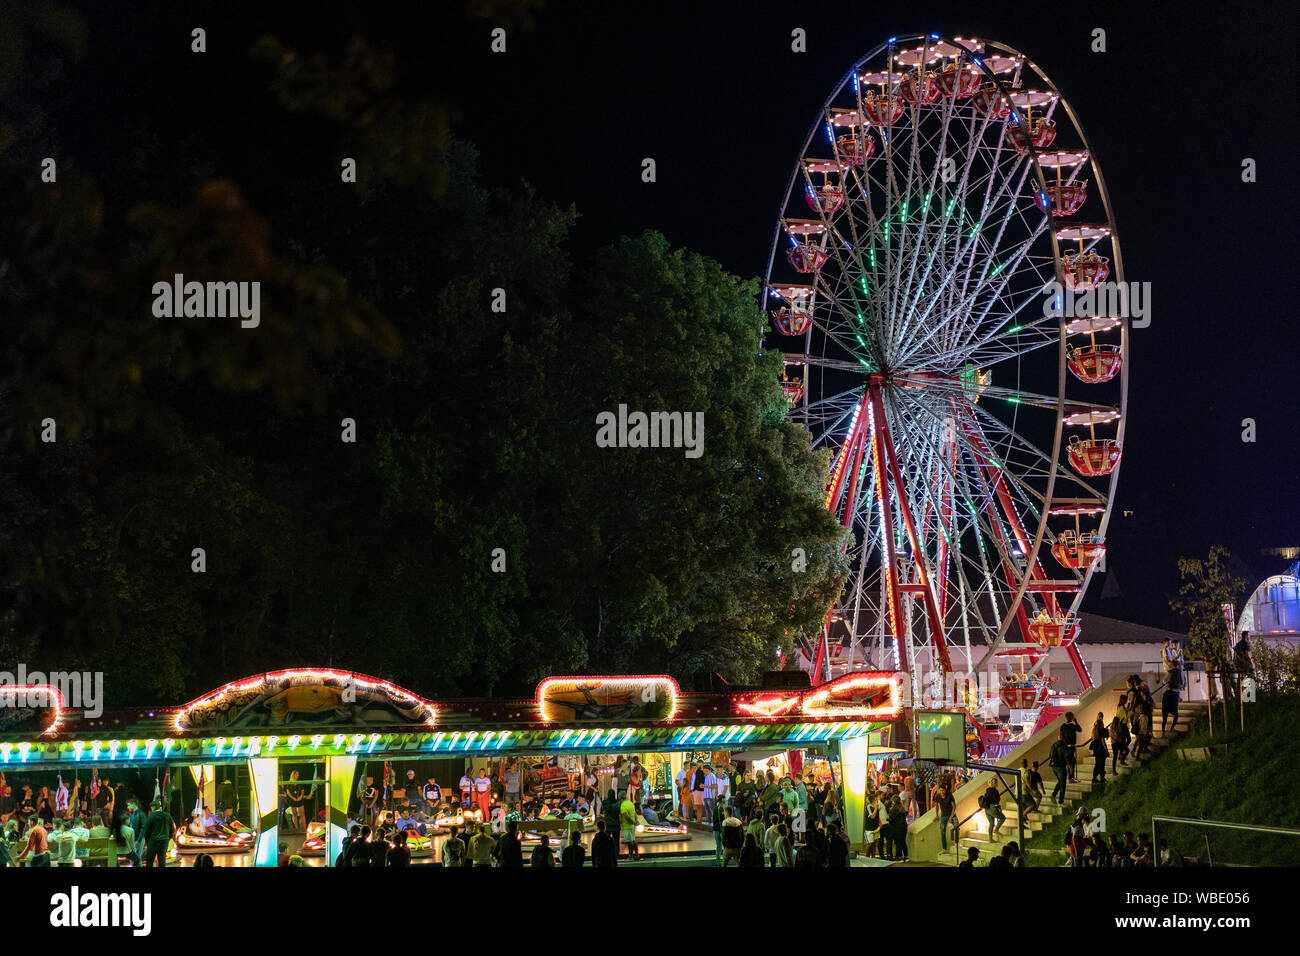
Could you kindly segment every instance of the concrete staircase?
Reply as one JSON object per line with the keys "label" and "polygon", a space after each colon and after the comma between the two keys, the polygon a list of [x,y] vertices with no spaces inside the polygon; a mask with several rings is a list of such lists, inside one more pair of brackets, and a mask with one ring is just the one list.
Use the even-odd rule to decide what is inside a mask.
{"label": "concrete staircase", "polygon": [[[1086,805],[1085,798],[1096,790],[1098,797],[1104,793],[1104,784],[1096,785],[1092,783],[1093,756],[1085,747],[1078,750],[1076,770],[1079,782],[1067,783],[1065,800],[1059,803],[1052,799],[1051,792],[1055,779],[1049,768],[1043,774],[1046,793],[1038,809],[1025,814],[1025,841],[1044,829],[1059,816],[1076,812],[1076,805]],[[962,825],[960,848],[955,848],[950,838],[948,851],[940,850],[936,862],[942,865],[955,865],[965,859],[967,849],[973,846],[981,850],[978,865],[984,865],[1009,842],[1018,840],[1018,812],[1004,792],[1003,811],[1007,818],[998,839],[993,839],[985,829],[987,821],[982,812]],[[1119,764],[1112,776],[1110,756],[1106,762],[1106,779],[1110,780],[1132,773],[1169,747],[1174,740],[1189,730],[1193,720],[1206,712],[1205,701],[1180,702],[1177,719],[1165,733],[1161,731],[1157,713],[1152,739],[1143,757],[1139,759],[1134,756],[1135,740],[1130,742],[1130,752],[1126,764]]]}

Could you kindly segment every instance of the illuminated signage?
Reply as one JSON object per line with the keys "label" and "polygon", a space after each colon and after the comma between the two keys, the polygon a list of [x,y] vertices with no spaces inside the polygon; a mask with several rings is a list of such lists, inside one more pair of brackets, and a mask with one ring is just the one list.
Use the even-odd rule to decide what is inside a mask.
{"label": "illuminated signage", "polygon": [[812,718],[843,718],[887,720],[895,718],[901,713],[904,673],[894,671],[850,673],[811,690],[791,693],[764,692],[739,697],[733,706],[738,715],[762,718],[775,718],[797,713]]}
{"label": "illuminated signage", "polygon": [[586,722],[640,720],[671,720],[676,715],[679,687],[671,677],[655,675],[651,676],[609,677],[599,676],[552,677],[540,682],[536,692],[536,701],[541,718],[548,722]]}
{"label": "illuminated signage", "polygon": [[902,708],[903,672],[860,672],[848,674],[824,684],[813,691],[805,694],[801,706],[802,714],[812,717],[850,717],[872,719],[888,719],[898,716]]}
{"label": "illuminated signage", "polygon": [[184,706],[175,714],[174,727],[179,733],[207,727],[260,729],[289,725],[341,725],[352,727],[380,724],[435,724],[437,713],[435,704],[394,684],[352,672],[325,668],[305,668],[271,672],[229,684]]}

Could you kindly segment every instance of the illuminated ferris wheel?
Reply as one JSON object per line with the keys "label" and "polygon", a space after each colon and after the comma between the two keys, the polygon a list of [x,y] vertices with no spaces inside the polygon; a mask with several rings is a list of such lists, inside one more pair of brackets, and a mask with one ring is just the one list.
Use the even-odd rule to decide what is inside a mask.
{"label": "illuminated ferris wheel", "polygon": [[941,675],[973,673],[1000,657],[1022,676],[1013,706],[1041,705],[1049,690],[1038,676],[1051,648],[1064,646],[1085,689],[1093,683],[1077,650],[1077,609],[1105,548],[1104,542],[1123,444],[1128,370],[1128,322],[1119,314],[1074,314],[1075,296],[1124,280],[1119,246],[1100,168],[1071,106],[1041,70],[1021,53],[1003,44],[930,35],[891,39],[855,64],[827,98],[801,150],[780,209],[763,293],[774,333],[764,343],[784,352],[790,415],[834,454],[824,503],[850,530],[852,575],[820,635],[807,637],[801,649],[815,681],[842,671],[878,668],[910,671],[917,700],[938,699]]}

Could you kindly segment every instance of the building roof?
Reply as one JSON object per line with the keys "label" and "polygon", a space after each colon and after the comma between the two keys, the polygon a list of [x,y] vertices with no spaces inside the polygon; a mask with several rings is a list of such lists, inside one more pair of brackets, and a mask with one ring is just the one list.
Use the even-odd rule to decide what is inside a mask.
{"label": "building roof", "polygon": [[1156,628],[1089,613],[1079,614],[1081,625],[1078,643],[1087,645],[1096,644],[1163,644],[1165,640],[1172,638],[1185,642],[1187,638],[1185,634],[1160,628]]}

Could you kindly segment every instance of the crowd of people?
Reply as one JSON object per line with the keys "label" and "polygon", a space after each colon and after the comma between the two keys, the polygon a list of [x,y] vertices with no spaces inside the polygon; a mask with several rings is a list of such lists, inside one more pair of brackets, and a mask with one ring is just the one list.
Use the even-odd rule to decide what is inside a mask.
{"label": "crowd of people", "polygon": [[[1152,740],[1155,703],[1150,687],[1141,675],[1131,675],[1108,722],[1104,712],[1098,711],[1086,741],[1080,741],[1084,730],[1072,711],[1067,714],[1049,754],[1048,763],[1057,779],[1051,798],[1059,805],[1064,801],[1067,783],[1077,782],[1077,751],[1085,747],[1093,758],[1092,780],[1093,784],[1104,784],[1106,780],[1106,760],[1110,758],[1112,775],[1131,758],[1139,762],[1147,755]],[[1172,688],[1167,690],[1162,708],[1162,733],[1166,730],[1171,718],[1176,722],[1178,709],[1178,691]]]}
{"label": "crowd of people", "polygon": [[[68,807],[56,810],[47,815],[37,812],[11,815],[0,832],[0,866],[67,867],[87,864],[92,858],[105,859],[109,856],[137,866],[164,865],[169,842],[173,837],[174,823],[157,800],[152,804],[150,813],[146,816],[137,798],[130,798],[121,809],[110,803],[88,815]],[[91,853],[94,848],[102,848],[102,853]]]}
{"label": "crowd of people", "polygon": [[1067,832],[1066,843],[1070,867],[1152,867],[1158,858],[1160,866],[1185,866],[1185,862],[1178,850],[1161,839],[1158,852],[1153,848],[1152,839],[1144,833],[1135,835],[1132,831],[1106,836],[1091,826],[1088,809],[1080,808]]}

